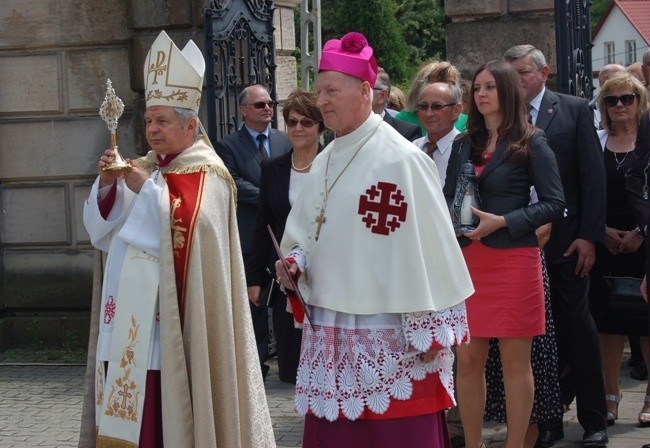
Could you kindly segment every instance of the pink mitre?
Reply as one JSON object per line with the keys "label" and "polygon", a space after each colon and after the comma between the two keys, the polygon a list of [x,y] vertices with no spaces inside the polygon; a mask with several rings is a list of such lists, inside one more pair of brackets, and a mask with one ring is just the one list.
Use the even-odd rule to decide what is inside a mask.
{"label": "pink mitre", "polygon": [[373,49],[369,45],[367,40],[363,34],[356,32],[349,32],[340,39],[332,39],[326,42],[323,49],[319,67],[319,71],[336,71],[353,76],[369,83],[371,87],[374,87],[378,70],[378,65],[373,53]]}

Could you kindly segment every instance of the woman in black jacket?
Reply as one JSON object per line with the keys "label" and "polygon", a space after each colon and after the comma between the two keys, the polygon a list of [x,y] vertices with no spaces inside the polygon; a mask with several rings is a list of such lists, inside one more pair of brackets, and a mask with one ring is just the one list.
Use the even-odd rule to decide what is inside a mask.
{"label": "woman in black jacket", "polygon": [[275,277],[274,268],[277,257],[266,226],[270,226],[277,240],[281,241],[287,217],[295,198],[309,173],[312,162],[321,148],[319,138],[324,129],[321,112],[316,105],[316,93],[297,90],[291,94],[283,108],[283,114],[292,148],[290,152],[279,157],[263,160],[260,185],[260,206],[252,241],[251,256],[246,270],[249,300],[257,306],[272,306],[273,329],[276,343],[279,375],[281,381],[295,384],[302,332],[294,326],[293,314],[286,311],[287,304],[286,296],[273,281]]}
{"label": "woman in black jacket", "polygon": [[[527,122],[527,107],[517,74],[510,65],[501,61],[491,61],[479,68],[474,75],[467,136],[454,143],[448,166],[444,191],[448,202],[453,201],[459,174],[467,161],[471,162],[478,176],[478,187],[482,210],[472,209],[480,221],[476,229],[459,237],[476,292],[466,302],[471,342],[457,348],[458,360],[457,388],[460,411],[468,447],[480,446],[485,397],[485,381],[484,372],[490,337],[498,338],[503,369],[508,423],[507,447],[522,447],[531,414],[534,390],[530,359],[532,337],[544,333],[544,294],[541,261],[535,229],[562,216],[564,201],[562,186],[554,154],[547,144],[544,134]],[[530,203],[530,188],[535,186],[538,202]]]}

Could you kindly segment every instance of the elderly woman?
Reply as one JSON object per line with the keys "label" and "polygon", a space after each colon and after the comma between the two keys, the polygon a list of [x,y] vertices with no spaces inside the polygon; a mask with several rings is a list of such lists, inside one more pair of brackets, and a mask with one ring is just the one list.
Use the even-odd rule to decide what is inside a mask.
{"label": "elderly woman", "polygon": [[[430,84],[438,82],[445,82],[451,84],[461,84],[461,78],[460,73],[456,67],[449,62],[445,61],[435,61],[426,64],[420,68],[413,81],[406,97],[406,107],[396,115],[396,118],[421,126],[417,114],[418,108],[423,90]],[[464,131],[466,126],[467,119],[467,115],[461,113],[454,126],[460,131]],[[426,135],[426,131],[422,128],[422,136]]]}
{"label": "elderly woman", "polygon": [[[644,263],[644,237],[626,195],[624,174],[633,166],[635,157],[633,153],[641,114],[649,108],[646,89],[636,77],[626,72],[620,72],[608,79],[601,88],[598,99],[598,107],[602,114],[601,123],[604,129],[598,132],[602,147],[606,174],[607,201],[606,218],[606,238],[604,244],[598,242],[596,261],[590,276],[590,307],[598,329],[601,354],[604,372],[608,425],[613,425],[618,417],[618,405],[622,397],[619,382],[619,373],[626,335],[644,336],[641,343],[647,354],[648,340],[648,327],[646,322],[634,322],[607,311],[604,305],[607,292],[603,276],[609,275],[642,278]],[[639,424],[650,425],[650,402],[646,402],[639,416]],[[650,382],[647,387],[650,393]],[[648,367],[647,355],[645,361]]]}
{"label": "elderly woman", "polygon": [[[478,175],[478,188],[481,196],[482,210],[471,209],[481,219],[476,229],[461,236],[459,240],[475,289],[475,294],[466,300],[469,327],[472,338],[468,345],[457,346],[458,366],[457,381],[458,401],[467,447],[480,447],[486,392],[484,369],[488,358],[489,338],[498,338],[503,370],[508,430],[505,448],[523,447],[532,411],[534,391],[531,357],[532,338],[545,332],[544,292],[541,261],[535,229],[561,216],[564,205],[562,186],[555,157],[543,134],[527,121],[527,112],[524,95],[517,74],[508,63],[493,60],[480,67],[474,77],[467,135],[454,143],[448,166],[444,192],[448,202],[453,201],[458,177],[469,159]],[[530,203],[530,189],[534,185],[538,198],[536,203]]]}
{"label": "elderly woman", "polygon": [[[260,209],[253,234],[251,258],[247,271],[248,295],[251,302],[258,306],[269,303],[272,308],[273,327],[275,337],[280,381],[295,384],[301,344],[301,331],[295,328],[293,315],[286,311],[287,304],[285,295],[274,283],[274,264],[277,259],[267,228],[269,224],[277,240],[281,241],[288,214],[309,173],[313,161],[320,149],[319,138],[324,129],[322,116],[316,104],[316,93],[297,90],[292,93],[284,105],[283,114],[292,148],[290,152],[276,158],[262,160],[260,191]],[[268,285],[264,293],[262,294],[263,287]]]}

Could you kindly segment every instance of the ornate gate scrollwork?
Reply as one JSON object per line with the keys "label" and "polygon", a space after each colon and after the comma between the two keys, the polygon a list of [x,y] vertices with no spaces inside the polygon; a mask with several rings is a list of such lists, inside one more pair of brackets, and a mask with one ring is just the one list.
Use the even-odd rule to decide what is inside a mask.
{"label": "ornate gate scrollwork", "polygon": [[589,0],[555,0],[556,49],[557,57],[557,91],[588,99],[592,98],[593,88],[591,50],[592,46],[590,23]]}
{"label": "ornate gate scrollwork", "polygon": [[[239,128],[241,124],[238,96],[242,89],[253,84],[261,84],[268,88],[272,99],[276,99],[275,66],[273,31],[273,14],[274,6],[272,0],[212,0],[204,13],[207,96],[208,136],[214,144],[217,140]],[[271,126],[277,127],[276,113]]]}

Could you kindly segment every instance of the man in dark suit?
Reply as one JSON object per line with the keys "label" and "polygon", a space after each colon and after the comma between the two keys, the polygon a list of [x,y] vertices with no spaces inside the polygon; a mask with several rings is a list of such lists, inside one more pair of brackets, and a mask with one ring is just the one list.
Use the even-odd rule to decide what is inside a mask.
{"label": "man in dark suit", "polygon": [[[560,373],[567,367],[574,381],[578,419],[584,430],[583,444],[588,447],[607,446],[605,393],[596,327],[589,312],[588,303],[589,272],[595,261],[595,241],[604,241],[605,227],[605,178],[602,154],[593,124],[593,116],[586,100],[550,91],[544,86],[549,72],[543,53],[531,45],[519,45],[506,51],[503,58],[517,70],[528,103],[532,122],[546,133],[549,145],[555,153],[563,185],[566,204],[565,217],[553,222],[551,237],[544,250],[550,280],[552,308],[557,332]],[[564,436],[562,422],[540,424],[540,446],[548,447]]]}
{"label": "man in dark suit", "polygon": [[373,91],[373,97],[372,108],[373,112],[378,114],[389,124],[408,140],[413,141],[423,136],[419,127],[405,121],[396,119],[385,110],[388,105],[391,87],[390,78],[388,74],[380,67]]}
{"label": "man in dark suit", "polygon": [[[291,145],[286,133],[270,128],[270,123],[273,117],[273,102],[266,88],[260,85],[252,85],[243,89],[239,96],[240,112],[245,123],[241,128],[218,141],[215,146],[216,151],[224,162],[235,182],[237,189],[237,218],[241,247],[245,265],[247,265],[250,253],[253,232],[259,207],[259,190],[261,171],[261,162],[263,158],[278,156],[289,152]],[[266,307],[263,305],[259,307],[251,306],[251,310],[262,370],[265,377],[269,367],[264,363],[268,355],[268,316]]]}

